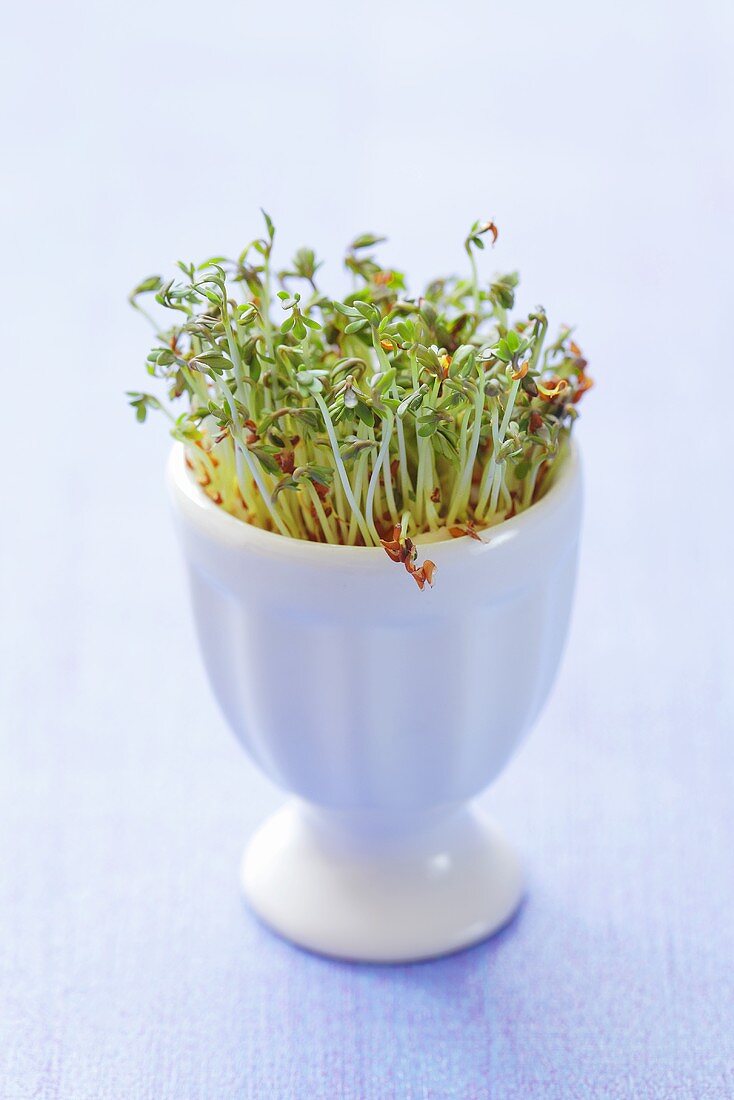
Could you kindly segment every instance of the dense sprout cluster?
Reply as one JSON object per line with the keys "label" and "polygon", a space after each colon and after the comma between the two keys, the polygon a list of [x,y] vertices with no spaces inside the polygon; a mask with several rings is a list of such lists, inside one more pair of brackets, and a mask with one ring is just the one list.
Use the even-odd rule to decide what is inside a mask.
{"label": "dense sprout cluster", "polygon": [[281,535],[319,542],[384,547],[393,560],[402,562],[421,588],[433,578],[432,563],[417,567],[414,539],[425,534],[481,537],[479,533],[530,506],[547,488],[562,457],[580,397],[591,385],[584,358],[566,326],[549,342],[546,315],[540,307],[521,320],[510,320],[518,279],[515,273],[481,282],[475,256],[498,232],[492,222],[475,223],[465,241],[471,277],[435,279],[418,298],[409,294],[403,274],[381,265],[372,252],[382,239],[366,234],[351,243],[345,260],[354,288],[342,301],[326,296],[317,281],[320,265],[311,249],[298,250],[288,269],[273,271],[274,226],[265,214],[265,236],[250,243],[236,260],[217,256],[200,265],[178,263],[183,279],[167,281],[156,275],[143,281],[131,295],[132,305],[148,315],[141,302],[149,295],[174,318],[172,326],[161,328],[151,316],[158,338],[146,361],[149,374],[162,382],[167,401],[145,392],[128,395],[140,421],[150,408],[162,409],[171,421],[173,436],[184,443],[191,471],[210,498],[233,516]]}

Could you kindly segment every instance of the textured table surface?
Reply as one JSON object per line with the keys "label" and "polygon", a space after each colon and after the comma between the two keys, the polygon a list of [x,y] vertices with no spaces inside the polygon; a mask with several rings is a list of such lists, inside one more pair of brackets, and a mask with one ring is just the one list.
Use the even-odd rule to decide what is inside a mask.
{"label": "textured table surface", "polygon": [[[19,6],[6,19],[1,80],[7,82],[2,226],[5,364],[2,537],[0,541],[0,1097],[4,1100],[515,1100],[528,1097],[711,1100],[734,1096],[734,728],[731,481],[732,25],[724,5],[701,3],[691,18],[679,5],[554,6],[414,5],[335,8],[322,4],[257,11],[250,5],[127,4],[114,15],[90,6]],[[256,234],[260,201],[279,219],[285,247],[313,241],[335,266],[341,244],[362,229],[382,229],[418,274],[461,263],[460,237],[475,215],[494,214],[503,232],[489,267],[521,267],[527,307],[540,298],[557,319],[576,318],[598,382],[579,427],[588,495],[575,616],[561,676],[536,731],[485,801],[527,857],[529,895],[515,922],[491,942],[442,962],[394,968],[357,967],[311,957],[274,938],[247,913],[238,893],[237,866],[246,837],[280,798],[237,749],[212,702],[195,647],[181,568],[160,481],[167,446],[163,425],[135,428],[120,391],[141,386],[147,330],[123,305],[128,286],[176,257],[202,256]],[[290,122],[315,128],[319,147],[284,148]]]}

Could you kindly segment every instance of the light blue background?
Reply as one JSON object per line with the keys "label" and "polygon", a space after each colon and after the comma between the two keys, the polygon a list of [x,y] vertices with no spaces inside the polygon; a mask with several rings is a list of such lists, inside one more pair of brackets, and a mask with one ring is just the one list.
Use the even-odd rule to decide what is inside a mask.
{"label": "light blue background", "polygon": [[[704,1100],[734,1096],[734,711],[732,635],[732,11],[726,4],[420,4],[198,5],[179,3],[17,5],[4,13],[2,163],[3,398],[0,685],[0,1096],[5,1100],[422,1100],[610,1097]],[[586,399],[579,434],[586,464],[587,508],[577,605],[563,672],[538,729],[488,798],[488,806],[526,852],[531,890],[518,920],[495,941],[442,963],[379,970],[329,963],[294,950],[258,927],[239,901],[236,866],[246,837],[279,797],[244,759],[213,706],[193,642],[184,578],[163,500],[164,423],[136,429],[121,391],[141,386],[148,331],[123,302],[135,280],[174,261],[235,249],[256,233],[261,202],[276,218],[283,251],[311,242],[327,260],[337,287],[342,244],[366,228],[389,234],[384,256],[422,277],[460,265],[462,236],[475,216],[495,216],[502,236],[485,270],[521,268],[525,308],[541,300],[556,320],[576,320],[599,387]]]}

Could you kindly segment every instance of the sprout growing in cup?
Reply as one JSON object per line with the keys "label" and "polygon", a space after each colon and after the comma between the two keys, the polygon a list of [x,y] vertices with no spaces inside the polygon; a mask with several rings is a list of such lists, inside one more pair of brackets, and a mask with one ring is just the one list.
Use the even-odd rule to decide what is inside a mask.
{"label": "sprout growing in cup", "polygon": [[[344,259],[354,288],[339,300],[320,289],[321,264],[312,250],[303,247],[277,276],[273,271],[274,225],[265,214],[265,232],[234,258],[215,256],[198,265],[178,263],[178,278],[147,277],[134,289],[129,300],[153,325],[157,339],[146,360],[147,373],[158,382],[160,396],[136,391],[128,394],[138,420],[144,421],[150,409],[168,416],[173,437],[183,443],[190,472],[210,499],[240,520],[286,537],[324,543],[384,548],[388,558],[404,566],[421,590],[434,583],[434,563],[416,561],[422,541],[459,537],[482,538],[482,532],[527,509],[545,493],[565,455],[579,400],[592,385],[584,356],[565,325],[552,343],[547,342],[548,319],[542,307],[512,321],[518,278],[515,273],[481,279],[476,254],[499,237],[494,221],[475,222],[463,243],[470,262],[470,276],[437,278],[417,297],[408,292],[404,275],[379,261],[374,250],[384,239],[368,233],[354,239]],[[162,320],[147,305],[152,297]]]}

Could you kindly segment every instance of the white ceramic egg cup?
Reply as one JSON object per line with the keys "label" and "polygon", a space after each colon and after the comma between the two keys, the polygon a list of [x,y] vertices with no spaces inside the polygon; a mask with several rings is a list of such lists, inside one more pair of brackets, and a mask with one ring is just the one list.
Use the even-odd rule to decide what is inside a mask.
{"label": "white ceramic egg cup", "polygon": [[254,911],[278,933],[313,951],[346,959],[386,962],[426,959],[460,949],[491,935],[511,918],[523,894],[518,856],[472,803],[497,777],[535,720],[552,687],[566,635],[574,585],[581,510],[581,481],[578,454],[572,446],[547,494],[527,510],[484,533],[482,542],[467,537],[434,543],[420,551],[437,563],[435,587],[421,592],[404,570],[389,561],[383,549],[316,544],[269,533],[236,519],[209,500],[189,474],[181,445],[175,446],[169,462],[168,481],[190,577],[195,616],[205,664],[216,697],[233,731],[261,770],[295,797],[260,828],[246,850],[242,871],[245,894]]}

